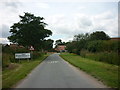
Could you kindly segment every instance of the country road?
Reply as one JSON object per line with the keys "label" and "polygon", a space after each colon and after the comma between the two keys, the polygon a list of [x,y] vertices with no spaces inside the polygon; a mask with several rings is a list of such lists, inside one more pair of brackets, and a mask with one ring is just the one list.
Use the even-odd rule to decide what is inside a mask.
{"label": "country road", "polygon": [[84,72],[77,69],[62,59],[59,55],[59,54],[55,53],[57,54],[53,54],[48,57],[39,65],[23,80],[15,87],[18,88],[106,88],[106,86],[105,86],[101,83],[97,81],[97,80],[90,76],[85,73]]}

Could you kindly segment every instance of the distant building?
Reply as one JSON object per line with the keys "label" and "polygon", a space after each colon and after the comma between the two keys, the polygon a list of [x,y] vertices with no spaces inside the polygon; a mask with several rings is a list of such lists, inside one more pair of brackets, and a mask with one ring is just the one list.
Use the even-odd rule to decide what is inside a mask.
{"label": "distant building", "polygon": [[15,49],[26,48],[24,46],[16,44],[10,44],[10,46],[9,44],[10,48]]}
{"label": "distant building", "polygon": [[55,49],[56,51],[61,52],[65,52],[67,50],[65,48],[67,47],[64,45],[58,45]]}
{"label": "distant building", "polygon": [[9,46],[13,48],[17,48],[18,46],[18,44],[10,44]]}
{"label": "distant building", "polygon": [[120,37],[113,37],[115,38],[111,38],[111,40],[120,40]]}

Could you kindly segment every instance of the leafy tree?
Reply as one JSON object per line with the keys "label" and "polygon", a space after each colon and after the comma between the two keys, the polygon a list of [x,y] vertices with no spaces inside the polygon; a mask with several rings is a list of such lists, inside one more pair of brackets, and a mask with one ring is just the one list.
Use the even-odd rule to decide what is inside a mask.
{"label": "leafy tree", "polygon": [[60,39],[55,41],[55,45],[61,45],[62,44],[62,40]]}
{"label": "leafy tree", "polygon": [[44,26],[48,25],[41,20],[45,20],[44,19],[43,17],[38,17],[34,16],[34,14],[29,13],[25,13],[24,16],[20,16],[22,15],[18,16],[20,17],[20,21],[18,23],[14,23],[13,27],[12,25],[10,30],[11,36],[10,36],[7,38],[11,41],[10,42],[16,43],[20,45],[22,45],[26,47],[30,46],[32,45],[35,49],[40,50],[38,49],[42,48],[43,42],[45,38],[50,36],[51,34],[52,36],[52,32],[49,30],[44,28],[46,27]]}
{"label": "leafy tree", "polygon": [[59,45],[65,45],[67,43],[63,42],[61,41],[63,40],[59,39],[55,41],[55,48]]}
{"label": "leafy tree", "polygon": [[73,51],[77,54],[80,54],[80,51],[84,48],[85,48],[86,43],[89,39],[89,34],[87,33],[83,34],[79,34],[74,36],[74,41],[76,41],[75,47],[76,46],[74,50],[76,51]]}
{"label": "leafy tree", "polygon": [[87,33],[83,34],[79,34],[74,36],[74,41],[87,40],[90,38],[90,35]]}
{"label": "leafy tree", "polygon": [[105,32],[101,31],[97,31],[90,34],[90,40],[109,40],[110,38]]}
{"label": "leafy tree", "polygon": [[76,41],[71,41],[73,42],[67,42],[66,44],[66,48],[68,52],[72,53],[76,53]]}
{"label": "leafy tree", "polygon": [[51,51],[53,50],[53,44],[54,40],[50,39],[46,40],[44,40],[44,50]]}
{"label": "leafy tree", "polygon": [[104,51],[103,47],[104,49],[104,45],[103,40],[93,40],[95,41],[90,41],[87,45],[87,50],[89,50],[91,52],[97,52]]}

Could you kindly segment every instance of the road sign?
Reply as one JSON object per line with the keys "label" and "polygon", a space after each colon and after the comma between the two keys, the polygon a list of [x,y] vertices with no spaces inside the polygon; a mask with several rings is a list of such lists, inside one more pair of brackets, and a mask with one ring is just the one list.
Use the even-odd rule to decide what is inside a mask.
{"label": "road sign", "polygon": [[15,59],[22,59],[31,58],[30,55],[30,53],[15,53]]}
{"label": "road sign", "polygon": [[34,49],[32,45],[29,50],[33,51]]}

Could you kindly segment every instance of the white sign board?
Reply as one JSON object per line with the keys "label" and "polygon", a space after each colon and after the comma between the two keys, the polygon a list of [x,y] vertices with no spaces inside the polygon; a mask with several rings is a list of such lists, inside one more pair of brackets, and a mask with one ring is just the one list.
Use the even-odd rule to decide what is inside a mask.
{"label": "white sign board", "polygon": [[15,53],[15,59],[23,59],[30,58],[30,53]]}

